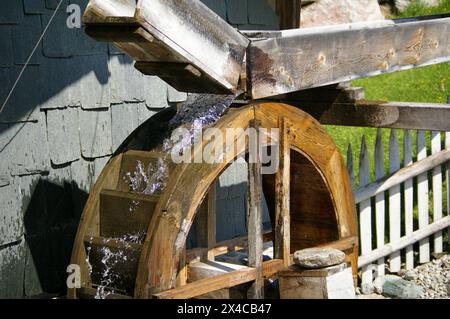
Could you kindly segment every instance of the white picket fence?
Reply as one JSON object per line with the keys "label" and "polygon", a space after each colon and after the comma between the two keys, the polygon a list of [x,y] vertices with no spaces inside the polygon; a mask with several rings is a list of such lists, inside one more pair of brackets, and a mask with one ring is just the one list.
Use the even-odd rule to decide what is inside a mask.
{"label": "white picket fence", "polygon": [[[385,151],[382,138],[382,131],[378,130],[374,153],[375,181],[371,181],[370,168],[371,161],[365,138],[362,139],[359,168],[359,187],[355,191],[356,201],[359,207],[360,253],[359,264],[362,275],[362,289],[364,293],[372,291],[372,283],[375,277],[385,275],[385,262],[388,261],[390,272],[397,272],[402,269],[412,269],[419,263],[429,262],[431,250],[439,254],[443,249],[443,231],[450,231],[449,191],[450,167],[450,133],[445,133],[445,146],[443,150],[441,132],[431,132],[431,154],[427,154],[427,139],[424,131],[417,131],[417,138],[414,142],[411,130],[404,130],[403,149],[404,154],[402,162],[396,130],[391,130],[389,146],[389,174],[385,174]],[[354,163],[350,144],[348,154],[348,168],[354,183]],[[444,216],[443,207],[445,186],[447,189],[447,211]],[[417,154],[413,154],[413,142],[417,143]],[[416,206],[418,214],[414,223],[414,210]],[[417,161],[413,162],[414,155],[416,155]],[[432,177],[429,184],[429,171]]]}

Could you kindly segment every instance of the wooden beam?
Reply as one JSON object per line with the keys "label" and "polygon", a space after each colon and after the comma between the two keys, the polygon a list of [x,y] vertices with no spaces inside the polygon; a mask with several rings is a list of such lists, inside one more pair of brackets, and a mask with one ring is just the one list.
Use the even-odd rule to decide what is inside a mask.
{"label": "wooden beam", "polygon": [[[187,263],[204,259],[207,259],[208,250],[212,256],[216,256],[228,253],[229,252],[248,248],[248,236],[244,236],[224,241],[217,243],[212,249],[208,249],[203,247],[191,249],[187,251]],[[263,233],[263,242],[273,241],[274,236],[271,230]]]}
{"label": "wooden beam", "polygon": [[295,102],[299,107],[313,116],[322,124],[329,125],[334,125],[385,128],[412,129],[444,131],[450,131],[450,104],[419,103],[407,102],[389,102],[367,101],[358,101],[354,103],[336,103],[329,105],[318,103],[307,103]]}
{"label": "wooden beam", "polygon": [[[154,298],[159,299],[188,299],[215,291],[220,289],[229,288],[245,283],[256,280],[257,272],[255,268],[248,268],[209,278],[196,281],[187,285],[153,295]],[[284,268],[282,260],[274,260],[264,262],[262,266],[264,277],[270,277],[274,275],[279,271]]]}
{"label": "wooden beam", "polygon": [[275,258],[283,259],[286,267],[290,266],[290,184],[290,159],[289,128],[289,124],[286,118],[283,117],[279,119],[279,125],[278,125],[280,133],[279,146],[279,169],[276,175],[275,192],[275,241],[274,250]]}
{"label": "wooden beam", "polygon": [[280,25],[279,23],[280,30],[300,28],[301,8],[301,0],[276,0],[276,10],[278,17],[279,15],[279,19]]}
{"label": "wooden beam", "polygon": [[[238,90],[241,74],[245,72],[244,59],[249,40],[215,13],[199,0],[180,1],[176,0],[128,1],[106,0],[90,0],[83,17],[83,21],[90,31],[91,35],[102,40],[112,40],[118,47],[143,64],[138,64],[138,68],[150,73],[158,72],[155,67],[166,66],[167,72],[163,77],[183,91],[191,90],[215,93],[234,92]],[[199,88],[187,81],[185,89],[182,81],[176,80],[176,72],[181,72],[184,78],[198,84]],[[123,26],[130,27],[133,35],[127,39],[121,31],[116,34],[116,30],[121,30]],[[147,34],[144,36],[136,35],[132,27],[137,25]],[[172,69],[165,63],[170,63],[174,65]],[[210,82],[210,86],[204,84],[205,80]]]}
{"label": "wooden beam", "polygon": [[216,184],[214,182],[208,195],[208,202],[207,235],[207,241],[208,247],[207,260],[215,260],[215,255],[213,250],[216,245]]}
{"label": "wooden beam", "polygon": [[410,235],[402,237],[399,241],[392,243],[386,245],[379,249],[377,249],[368,254],[369,255],[361,256],[358,260],[358,266],[361,267],[366,266],[376,261],[381,258],[385,257],[404,248],[430,236],[449,227],[450,227],[450,216],[447,216],[423,228],[416,231]]}
{"label": "wooden beam", "polygon": [[256,275],[255,282],[249,290],[249,299],[260,299],[264,298],[264,285],[262,264],[263,262],[263,250],[262,217],[262,172],[261,174],[262,165],[260,155],[260,149],[261,147],[259,131],[259,123],[255,120],[250,121],[250,127],[252,130],[250,134],[249,148],[248,179],[248,191],[247,195],[248,201],[248,212],[247,216],[248,224],[248,266],[256,268]]}
{"label": "wooden beam", "polygon": [[436,167],[446,163],[450,160],[450,149],[448,149],[432,155],[409,166],[403,168],[393,174],[357,190],[355,194],[355,200],[357,204],[369,199],[377,195],[386,191],[391,188],[419,175],[423,174]]}
{"label": "wooden beam", "polygon": [[247,54],[247,62],[248,70],[247,78],[249,94],[255,99],[347,81],[362,77],[366,77],[433,64],[450,61],[450,18],[426,18],[422,17],[414,19],[378,21],[281,31],[274,38],[251,42]]}

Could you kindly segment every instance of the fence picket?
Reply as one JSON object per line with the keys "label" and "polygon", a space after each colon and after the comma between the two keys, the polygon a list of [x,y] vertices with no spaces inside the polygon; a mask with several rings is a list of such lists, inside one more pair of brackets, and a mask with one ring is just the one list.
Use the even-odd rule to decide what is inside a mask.
{"label": "fence picket", "polygon": [[[446,185],[447,195],[447,216],[450,216],[450,162],[447,163],[446,172]],[[448,132],[447,131],[445,141],[446,139],[446,149],[450,149],[450,132]],[[447,231],[448,235],[448,242],[450,245],[450,229],[449,227]],[[449,104],[450,102],[450,97],[449,99]]]}
{"label": "fence picket", "polygon": [[[400,185],[395,185],[389,191],[389,235],[390,243],[394,243],[400,240],[401,234],[401,217],[400,213],[401,209],[401,200]],[[394,173],[400,169],[400,156],[399,147],[396,130],[394,128],[391,132],[389,146],[389,172]],[[401,270],[401,261],[400,250],[390,255],[390,272],[397,272]]]}
{"label": "fence picket", "polygon": [[[377,250],[383,247],[385,243],[385,193],[377,194],[375,200],[376,202],[375,208],[376,216],[376,232]],[[384,154],[384,147],[382,137],[382,133],[381,129],[377,129],[377,135],[375,149],[375,172],[376,180],[382,179],[385,175]],[[385,272],[385,262],[384,257],[378,260],[377,272],[377,276],[384,276]]]}
{"label": "fence picket", "polygon": [[[413,233],[413,220],[414,198],[413,179],[410,179],[404,182],[404,190],[405,224],[405,235],[408,236]],[[404,135],[404,168],[412,164],[413,164],[412,147],[412,134],[411,130],[405,130]],[[413,245],[410,245],[405,248],[406,254],[406,269],[410,270],[414,268],[414,258]]]}
{"label": "fence picket", "polygon": [[[443,204],[442,191],[442,173],[441,166],[438,166],[433,169],[432,173],[433,205],[433,223],[441,219],[442,219],[442,213],[443,209],[442,204]],[[441,149],[441,133],[436,131],[432,131],[431,134],[432,154],[440,153]],[[436,253],[441,253],[443,250],[442,232],[440,231],[434,234],[434,240],[433,251]]]}
{"label": "fence picket", "polygon": [[[361,255],[363,256],[370,253],[372,250],[372,215],[371,203],[370,199],[360,203],[360,228],[361,250]],[[360,179],[360,187],[367,185],[371,183],[369,164],[369,154],[367,149],[365,136],[363,136],[361,145],[359,173]],[[367,294],[371,293],[374,289],[372,284],[373,280],[372,269],[371,265],[367,265],[362,268],[362,283],[361,285],[362,293]]]}
{"label": "fence picket", "polygon": [[355,182],[354,165],[353,154],[352,147],[352,146],[349,142],[347,152],[347,168],[351,180],[352,188],[355,189]]}
{"label": "fence picket", "polygon": [[[428,176],[426,172],[418,176],[418,203],[419,225],[419,229],[426,227],[429,223],[429,203]],[[417,159],[420,160],[425,159],[427,155],[425,132],[420,129],[417,134]],[[419,263],[426,263],[430,261],[430,255],[429,238],[419,241]]]}

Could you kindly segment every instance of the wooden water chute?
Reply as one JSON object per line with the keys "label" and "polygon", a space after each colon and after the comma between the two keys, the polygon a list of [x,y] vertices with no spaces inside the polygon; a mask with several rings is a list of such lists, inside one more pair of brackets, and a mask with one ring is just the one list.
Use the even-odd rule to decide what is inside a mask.
{"label": "wooden water chute", "polygon": [[[185,250],[187,236],[203,203],[207,203],[210,211],[205,233],[215,234],[213,203],[207,198],[213,184],[234,159],[215,164],[170,164],[170,158],[160,153],[160,145],[155,141],[142,140],[142,136],[154,136],[151,131],[163,127],[161,114],[144,125],[130,137],[120,153],[113,157],[105,168],[89,197],[78,232],[71,263],[82,265],[82,289],[70,291],[72,297],[94,296],[98,288],[110,292],[106,296],[110,298],[128,297],[145,298],[191,298],[254,281],[257,276],[258,268],[228,264],[232,271],[210,277],[212,272],[206,270],[203,278],[199,265],[204,261],[210,260],[232,249],[253,249],[245,238],[232,239],[224,243],[215,243],[215,235],[209,236],[209,245]],[[358,252],[357,245],[357,223],[351,185],[343,159],[332,140],[318,122],[302,111],[287,104],[257,104],[231,109],[213,126],[221,130],[231,127],[246,129],[254,119],[261,128],[281,128],[281,139],[268,144],[281,142],[282,164],[277,175],[262,175],[262,185],[271,216],[272,230],[264,235],[264,242],[274,241],[274,259],[262,263],[259,270],[264,278],[275,277],[277,272],[290,264],[291,255],[294,251],[302,248],[327,245],[344,250],[356,273]],[[133,191],[125,181],[127,172],[133,171],[139,162],[147,165],[162,157],[168,162],[169,174],[166,187],[160,192],[153,195],[142,194],[142,189]],[[248,143],[238,143],[237,155],[248,152]],[[119,257],[109,264],[105,259],[105,251]],[[107,265],[110,277],[101,278]],[[198,280],[191,282],[190,273],[195,273]],[[199,146],[192,153],[201,151]]]}

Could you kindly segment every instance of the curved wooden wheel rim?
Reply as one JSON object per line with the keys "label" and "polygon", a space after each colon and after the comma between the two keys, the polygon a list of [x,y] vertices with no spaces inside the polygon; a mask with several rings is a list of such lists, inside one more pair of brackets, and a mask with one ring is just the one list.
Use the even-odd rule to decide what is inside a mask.
{"label": "curved wooden wheel rim", "polygon": [[[168,290],[175,287],[180,264],[180,257],[184,251],[186,239],[198,209],[214,181],[232,161],[215,164],[179,164],[172,173],[167,185],[158,202],[151,220],[140,258],[135,287],[135,298],[150,298],[153,293]],[[257,103],[237,109],[232,109],[213,126],[218,129],[235,128],[247,129],[251,120],[257,119],[261,128],[277,128],[281,117],[288,118],[290,125],[289,143],[292,149],[308,159],[322,176],[334,205],[338,239],[343,239],[357,235],[356,212],[351,183],[343,159],[331,138],[316,120],[302,111],[289,105],[276,103]],[[96,227],[95,217],[84,215],[89,210],[86,208],[79,228],[72,258],[73,263],[83,264],[83,249],[82,240],[89,228]],[[106,183],[114,183],[114,178],[108,175],[112,165],[117,165],[119,155],[110,162],[101,175],[86,206],[98,205],[90,198]],[[355,272],[358,251],[356,246],[348,256]],[[246,153],[247,146],[243,144],[236,154]],[[198,147],[193,153],[201,151]]]}

